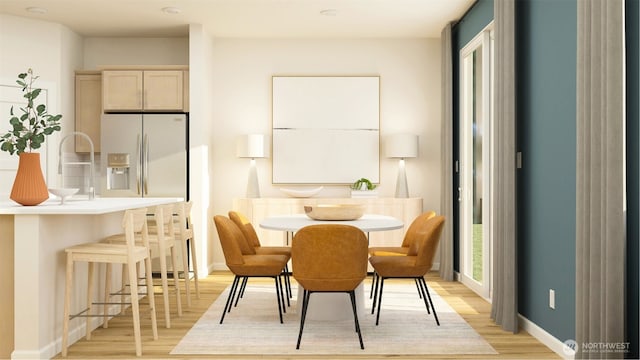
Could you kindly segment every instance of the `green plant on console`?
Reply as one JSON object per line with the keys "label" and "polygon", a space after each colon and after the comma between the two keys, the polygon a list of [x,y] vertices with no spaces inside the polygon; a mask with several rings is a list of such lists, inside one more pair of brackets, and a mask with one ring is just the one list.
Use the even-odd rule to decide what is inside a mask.
{"label": "green plant on console", "polygon": [[34,76],[32,69],[28,69],[27,73],[19,73],[16,83],[22,87],[23,96],[27,101],[26,107],[19,109],[23,112],[19,117],[14,114],[13,105],[10,110],[10,117],[9,122],[13,129],[0,136],[0,150],[19,155],[25,152],[30,152],[41,147],[45,140],[45,136],[50,135],[54,132],[61,130],[60,120],[62,115],[54,115],[48,114],[44,104],[35,105],[35,100],[40,94],[42,89],[32,87],[38,76]]}
{"label": "green plant on console", "polygon": [[371,183],[371,181],[365,178],[361,178],[353,183],[351,186],[351,189],[356,190],[361,190],[363,185],[367,186],[366,187],[366,190],[372,190],[376,188],[376,185]]}

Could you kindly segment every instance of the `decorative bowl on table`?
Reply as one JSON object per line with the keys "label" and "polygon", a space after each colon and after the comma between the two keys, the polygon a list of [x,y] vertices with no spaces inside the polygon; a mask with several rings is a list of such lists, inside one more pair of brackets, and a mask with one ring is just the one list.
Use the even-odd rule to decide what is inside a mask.
{"label": "decorative bowl on table", "polygon": [[318,187],[310,189],[296,189],[280,188],[280,191],[287,195],[291,197],[300,198],[306,198],[311,197],[319,193],[323,188],[323,186]]}
{"label": "decorative bowl on table", "polygon": [[48,188],[49,192],[60,199],[60,204],[64,204],[64,201],[79,191],[79,188]]}
{"label": "decorative bowl on table", "polygon": [[340,204],[330,205],[314,205],[304,206],[305,213],[310,218],[316,220],[355,220],[361,218],[364,212],[364,205],[358,204]]}

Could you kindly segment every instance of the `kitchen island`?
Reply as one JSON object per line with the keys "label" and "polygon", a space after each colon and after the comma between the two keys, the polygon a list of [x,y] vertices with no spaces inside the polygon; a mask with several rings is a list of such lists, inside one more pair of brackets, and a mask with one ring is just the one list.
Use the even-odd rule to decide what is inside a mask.
{"label": "kitchen island", "polygon": [[[65,271],[66,258],[64,249],[77,244],[99,240],[110,235],[122,232],[121,223],[124,210],[152,206],[182,201],[178,198],[96,198],[95,200],[71,199],[61,205],[60,200],[50,199],[37,206],[21,206],[9,200],[0,201],[0,274],[3,295],[0,299],[0,358],[27,359],[54,357],[61,350],[62,322],[64,301]],[[87,276],[86,265],[76,265],[72,313],[85,307]],[[84,336],[84,321],[73,321],[70,326],[70,344]],[[104,268],[97,272],[98,284],[103,284]],[[96,287],[96,297],[104,291],[100,285]],[[102,319],[97,317],[91,326],[97,327]],[[118,282],[119,274],[114,274],[114,281]]]}

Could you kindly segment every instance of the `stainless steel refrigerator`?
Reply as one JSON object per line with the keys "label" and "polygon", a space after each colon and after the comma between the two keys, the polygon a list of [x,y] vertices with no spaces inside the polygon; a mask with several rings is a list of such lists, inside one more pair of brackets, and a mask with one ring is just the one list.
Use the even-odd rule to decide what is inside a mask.
{"label": "stainless steel refrigerator", "polygon": [[181,197],[188,200],[188,114],[104,114],[101,121],[101,138],[102,196],[109,197]]}

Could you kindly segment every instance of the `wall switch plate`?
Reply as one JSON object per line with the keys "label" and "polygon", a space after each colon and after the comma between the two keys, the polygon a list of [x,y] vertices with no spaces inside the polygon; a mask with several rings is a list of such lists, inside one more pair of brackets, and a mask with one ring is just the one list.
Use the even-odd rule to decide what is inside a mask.
{"label": "wall switch plate", "polygon": [[549,289],[549,306],[551,309],[555,309],[555,292],[553,289]]}

